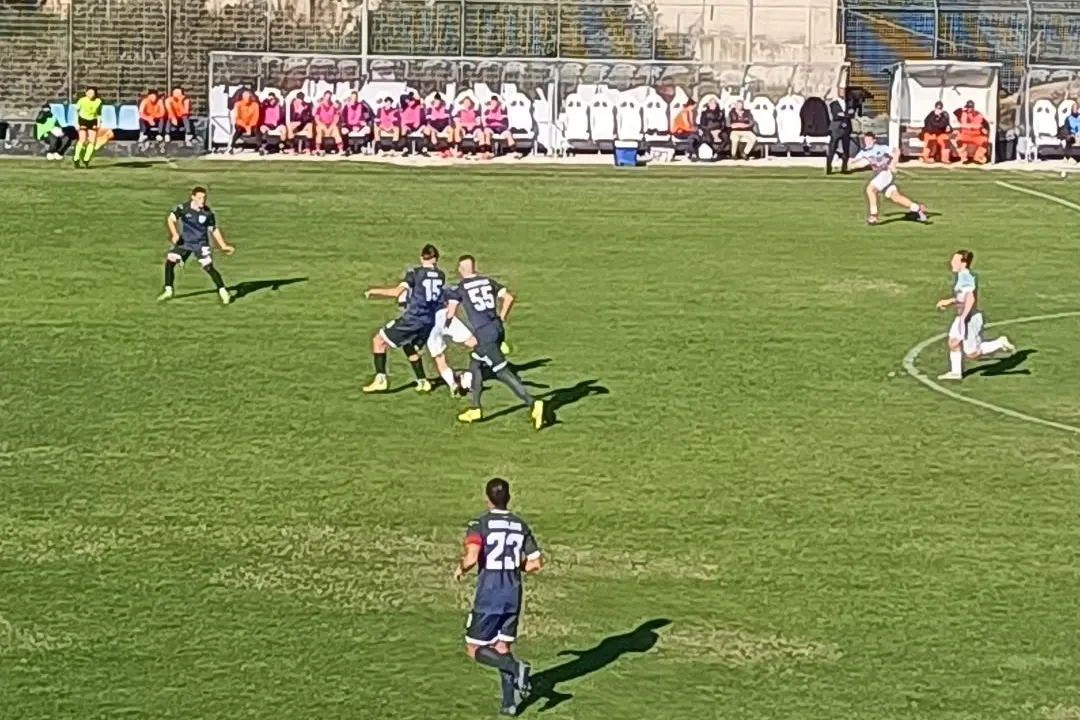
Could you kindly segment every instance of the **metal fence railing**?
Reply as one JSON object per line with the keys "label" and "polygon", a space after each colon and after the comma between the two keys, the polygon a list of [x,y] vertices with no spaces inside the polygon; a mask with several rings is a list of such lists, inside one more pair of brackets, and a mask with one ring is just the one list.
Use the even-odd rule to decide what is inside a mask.
{"label": "metal fence railing", "polygon": [[1026,69],[1034,64],[1080,64],[1080,0],[528,0],[0,0],[0,119],[29,117],[44,100],[68,100],[92,84],[112,103],[134,102],[148,89],[181,84],[190,90],[198,112],[204,112],[209,55],[212,51],[360,55],[364,57],[519,58],[559,62],[567,58],[668,63],[803,65],[850,63],[849,82],[873,93],[866,109],[883,112],[887,105],[887,67],[904,59],[952,59],[1002,62],[1002,94],[1019,94]]}
{"label": "metal fence railing", "polygon": [[887,109],[888,68],[901,60],[929,59],[1001,62],[1001,94],[1006,97],[1020,93],[1028,67],[1042,64],[1074,64],[1080,62],[1080,2],[1073,0],[840,0],[838,29],[839,41],[845,44],[851,68],[849,83],[868,89],[874,96],[866,108],[871,112],[883,112]]}

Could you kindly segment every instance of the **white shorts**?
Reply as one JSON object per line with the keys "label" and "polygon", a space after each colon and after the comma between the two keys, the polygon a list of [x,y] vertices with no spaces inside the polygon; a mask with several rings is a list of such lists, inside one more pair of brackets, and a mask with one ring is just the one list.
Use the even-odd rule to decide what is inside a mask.
{"label": "white shorts", "polygon": [[435,316],[435,323],[429,335],[426,345],[429,355],[434,358],[445,353],[447,346],[447,338],[458,344],[464,344],[473,335],[467,326],[456,317],[451,320],[448,328],[446,322],[446,309],[440,309]]}
{"label": "white shorts", "polygon": [[962,348],[965,354],[971,354],[977,351],[982,342],[982,335],[984,323],[984,319],[981,312],[975,310],[965,323],[961,317],[957,317],[951,325],[948,336],[950,340],[962,340]]}
{"label": "white shorts", "polygon": [[892,171],[886,170],[876,174],[870,182],[870,186],[876,190],[887,195],[895,189],[895,177]]}

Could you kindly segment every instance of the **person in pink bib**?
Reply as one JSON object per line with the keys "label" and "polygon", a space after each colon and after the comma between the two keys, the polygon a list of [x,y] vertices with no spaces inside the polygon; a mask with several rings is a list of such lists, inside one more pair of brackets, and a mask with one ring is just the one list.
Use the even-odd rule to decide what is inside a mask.
{"label": "person in pink bib", "polygon": [[392,150],[398,150],[401,134],[401,115],[399,110],[395,105],[392,97],[388,95],[383,98],[376,115],[375,141],[377,146],[389,141]]}
{"label": "person in pink bib", "polygon": [[506,109],[498,95],[492,95],[485,106],[483,114],[483,139],[482,144],[487,158],[492,157],[494,140],[498,139],[503,141],[508,149],[512,149],[514,145],[514,139],[509,127],[509,121]]}
{"label": "person in pink bib", "polygon": [[358,92],[352,92],[342,110],[341,117],[342,132],[347,140],[347,153],[352,153],[362,149],[371,138],[372,128],[372,122],[371,112],[367,105],[359,100]]}
{"label": "person in pink bib", "polygon": [[426,121],[423,131],[429,146],[434,151],[438,151],[442,157],[447,157],[451,154],[454,143],[454,129],[449,109],[439,93],[435,93],[430,97],[426,113]]}
{"label": "person in pink bib", "polygon": [[297,92],[289,105],[287,119],[287,140],[293,144],[296,151],[300,152],[311,151],[307,146],[313,138],[313,106],[306,98],[303,92]]}
{"label": "person in pink bib", "polygon": [[421,139],[413,135],[421,132],[424,125],[424,109],[420,100],[414,91],[409,91],[402,99],[401,118],[402,139],[406,144],[405,150],[406,154],[419,150],[422,154],[426,154],[426,148]]}
{"label": "person in pink bib", "polygon": [[270,91],[262,104],[261,121],[262,119],[261,131],[267,146],[272,146],[279,150],[284,143],[287,133],[284,110],[276,93]]}
{"label": "person in pink bib", "polygon": [[463,140],[468,139],[473,141],[479,145],[483,143],[483,129],[480,122],[479,114],[476,110],[472,98],[466,96],[462,101],[460,107],[456,108],[454,115],[455,133],[455,141],[458,145],[460,155],[460,146]]}
{"label": "person in pink bib", "polygon": [[315,149],[318,154],[324,154],[325,150],[324,143],[327,138],[332,139],[339,154],[344,151],[343,140],[340,126],[341,118],[341,110],[331,91],[326,91],[314,111],[315,131]]}

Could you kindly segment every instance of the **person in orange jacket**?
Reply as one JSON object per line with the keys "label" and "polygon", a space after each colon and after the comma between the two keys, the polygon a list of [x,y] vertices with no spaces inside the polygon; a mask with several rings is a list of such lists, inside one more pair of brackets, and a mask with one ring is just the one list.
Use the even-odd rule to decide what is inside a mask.
{"label": "person in orange jacket", "polygon": [[165,102],[167,121],[166,130],[168,135],[176,133],[183,135],[184,140],[189,143],[195,140],[192,122],[192,109],[191,100],[186,95],[182,87],[176,86]]}
{"label": "person in orange jacket", "polygon": [[938,158],[943,164],[947,164],[951,161],[952,124],[950,115],[943,108],[943,103],[939,101],[935,105],[934,110],[924,118],[922,138],[924,147],[920,158],[922,162],[932,163]]}
{"label": "person in orange jacket", "polygon": [[165,105],[155,89],[150,89],[141,101],[138,108],[140,129],[140,140],[160,139],[164,137],[166,112]]}
{"label": "person in orange jacket", "polygon": [[988,124],[984,116],[976,110],[974,101],[968,100],[962,109],[957,112],[958,124],[957,138],[956,142],[961,162],[965,163],[972,162],[979,164],[985,164],[989,158],[989,149]]}

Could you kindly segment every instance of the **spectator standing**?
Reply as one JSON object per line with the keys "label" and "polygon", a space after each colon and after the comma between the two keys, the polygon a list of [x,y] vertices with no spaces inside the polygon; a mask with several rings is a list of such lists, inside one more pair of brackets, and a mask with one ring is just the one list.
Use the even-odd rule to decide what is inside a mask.
{"label": "spectator standing", "polygon": [[935,153],[943,164],[948,164],[951,159],[951,137],[952,131],[950,115],[943,109],[943,103],[939,101],[935,105],[934,110],[924,118],[922,138],[924,146],[920,159],[923,162],[931,163],[935,161]]}
{"label": "spectator standing", "polygon": [[157,140],[163,139],[165,132],[166,111],[165,105],[155,89],[150,89],[141,101],[138,108],[140,129],[140,141]]}
{"label": "spectator standing", "polygon": [[968,100],[962,109],[957,111],[958,123],[957,146],[961,163],[975,162],[977,164],[985,164],[989,158],[988,124],[985,118],[975,107],[974,101]]}
{"label": "spectator standing", "polygon": [[833,158],[839,153],[841,160],[841,173],[847,173],[851,144],[852,122],[855,112],[854,104],[848,102],[844,88],[837,88],[837,98],[829,103],[830,124],[829,129],[829,143],[826,161],[826,173],[831,175]]}
{"label": "spectator standing", "polygon": [[262,150],[261,123],[261,105],[250,90],[244,89],[233,107],[233,122],[234,130],[232,142],[233,149],[242,145],[248,139],[254,139],[258,149]]}
{"label": "spectator standing", "polygon": [[[742,99],[736,101],[729,114],[729,122],[732,158],[749,160],[750,154],[758,141],[754,131],[754,120],[752,114],[745,106]],[[745,146],[740,154],[740,144]]]}
{"label": "spectator standing", "polygon": [[261,121],[260,128],[262,135],[264,152],[273,144],[278,151],[285,145],[288,136],[285,120],[284,109],[276,93],[270,92],[261,104]]}
{"label": "spectator standing", "polygon": [[181,135],[186,145],[195,142],[195,134],[192,121],[192,109],[191,100],[186,95],[182,87],[176,86],[165,102],[167,123],[166,130],[166,138],[170,139],[174,133]]}
{"label": "spectator standing", "polygon": [[344,149],[341,131],[341,110],[331,91],[325,91],[314,112],[315,134],[315,152],[321,155],[325,153],[325,139],[331,139],[335,144],[337,152],[341,154]]}

